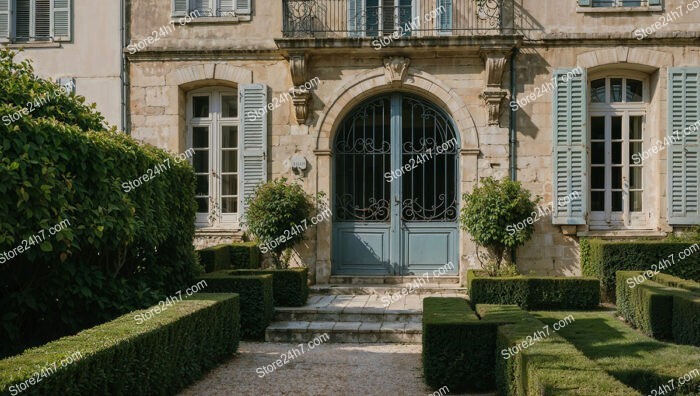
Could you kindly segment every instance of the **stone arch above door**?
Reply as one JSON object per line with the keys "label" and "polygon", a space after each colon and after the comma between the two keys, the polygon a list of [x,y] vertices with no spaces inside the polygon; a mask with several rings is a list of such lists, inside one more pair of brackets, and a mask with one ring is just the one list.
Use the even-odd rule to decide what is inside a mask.
{"label": "stone arch above door", "polygon": [[355,105],[372,96],[382,93],[400,91],[414,93],[432,101],[443,107],[452,118],[458,131],[462,151],[478,151],[479,147],[478,135],[476,125],[463,100],[446,84],[433,75],[414,68],[408,68],[403,79],[398,82],[389,78],[387,68],[380,67],[362,73],[335,91],[325,111],[321,114],[318,125],[316,149],[320,151],[331,151],[334,131],[343,118]]}

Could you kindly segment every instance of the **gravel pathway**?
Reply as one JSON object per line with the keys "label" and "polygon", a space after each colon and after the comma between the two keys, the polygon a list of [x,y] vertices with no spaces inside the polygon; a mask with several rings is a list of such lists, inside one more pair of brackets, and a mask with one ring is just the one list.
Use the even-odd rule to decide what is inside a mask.
{"label": "gravel pathway", "polygon": [[273,364],[281,355],[295,348],[299,350],[298,344],[241,342],[237,356],[213,370],[202,380],[182,392],[181,396],[210,395],[344,395],[433,395],[431,391],[422,382],[421,344],[322,344],[311,350],[304,344],[304,352],[284,365],[261,377],[255,369]]}

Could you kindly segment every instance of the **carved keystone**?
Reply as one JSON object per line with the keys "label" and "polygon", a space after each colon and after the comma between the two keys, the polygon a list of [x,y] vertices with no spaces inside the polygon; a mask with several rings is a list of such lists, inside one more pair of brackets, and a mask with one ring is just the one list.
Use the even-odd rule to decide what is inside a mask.
{"label": "carved keystone", "polygon": [[384,58],[383,62],[385,69],[385,75],[387,84],[391,84],[393,86],[401,86],[407,74],[408,68],[410,64],[410,59],[405,57],[387,57],[389,58]]}

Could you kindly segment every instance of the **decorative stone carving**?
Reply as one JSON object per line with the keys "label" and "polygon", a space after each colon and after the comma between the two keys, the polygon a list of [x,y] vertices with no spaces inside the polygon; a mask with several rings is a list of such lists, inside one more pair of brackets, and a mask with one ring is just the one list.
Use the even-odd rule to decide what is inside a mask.
{"label": "decorative stone carving", "polygon": [[410,59],[405,57],[387,57],[389,58],[384,58],[383,62],[385,69],[385,76],[387,84],[391,84],[393,86],[401,86],[406,76],[410,63]]}
{"label": "decorative stone carving", "polygon": [[[295,87],[304,85],[307,81],[308,71],[307,73],[308,55],[305,53],[301,52],[299,53],[290,53],[289,60],[292,80]],[[298,88],[293,88],[292,101],[294,106],[296,119],[299,124],[304,124],[309,114],[308,109],[309,102],[312,94],[307,90]]]}
{"label": "decorative stone carving", "polygon": [[299,124],[304,124],[308,116],[308,104],[312,95],[308,90],[294,89],[292,101],[295,109],[295,113],[296,119]]}
{"label": "decorative stone carving", "polygon": [[486,74],[486,86],[484,91],[481,96],[485,100],[488,111],[488,125],[498,125],[499,123],[501,104],[503,100],[507,95],[508,91],[501,88],[504,71],[511,49],[497,48],[487,49],[482,50],[482,56],[485,60]]}
{"label": "decorative stone carving", "polygon": [[488,125],[499,125],[500,113],[501,108],[501,104],[503,100],[507,95],[507,90],[490,90],[486,89],[481,95],[481,98],[485,100],[487,106],[488,112]]}
{"label": "decorative stone carving", "polygon": [[304,53],[291,53],[289,57],[290,68],[293,84],[297,86],[304,84],[307,80],[307,66],[308,56]]}

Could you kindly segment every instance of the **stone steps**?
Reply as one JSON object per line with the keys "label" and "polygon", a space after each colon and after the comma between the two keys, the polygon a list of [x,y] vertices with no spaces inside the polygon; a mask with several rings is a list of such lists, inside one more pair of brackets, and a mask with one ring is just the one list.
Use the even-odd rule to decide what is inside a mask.
{"label": "stone steps", "polygon": [[[373,294],[352,295],[320,294],[312,295],[304,307],[275,307],[275,320],[266,330],[266,342],[309,342],[325,333],[329,338],[324,342],[341,343],[420,343],[422,338],[422,299],[437,294],[410,294],[397,299],[381,300],[385,295]],[[454,292],[456,288],[444,291],[438,295],[467,297],[462,293]],[[393,286],[391,293],[396,293],[397,288]]]}
{"label": "stone steps", "polygon": [[266,329],[266,342],[308,342],[324,334],[328,335],[326,342],[337,343],[420,343],[422,336],[422,326],[421,322],[415,323],[387,322],[365,322],[355,321],[351,322],[337,321],[319,321],[315,322],[301,321],[292,321],[288,322],[274,322]]}
{"label": "stone steps", "polygon": [[369,308],[357,307],[345,308],[341,310],[330,308],[300,308],[278,307],[275,311],[274,321],[279,322],[290,322],[294,321],[315,322],[322,322],[326,321],[339,322],[363,322],[378,323],[385,322],[408,323],[421,323],[422,317],[422,312],[418,310],[389,310],[381,308]]}
{"label": "stone steps", "polygon": [[404,285],[413,281],[422,279],[425,283],[429,280],[431,284],[441,285],[454,284],[459,284],[460,280],[459,276],[430,276],[427,279],[422,276],[350,276],[332,275],[329,282],[330,284],[339,285],[381,285]]}
{"label": "stone steps", "polygon": [[[401,293],[402,288],[406,288],[406,283],[393,285],[389,284],[339,284],[315,285],[310,288],[312,294],[327,295],[383,295]],[[458,284],[446,284],[426,283],[417,288],[414,287],[415,292],[411,294],[429,294],[436,295],[462,293],[466,295],[466,289]]]}

